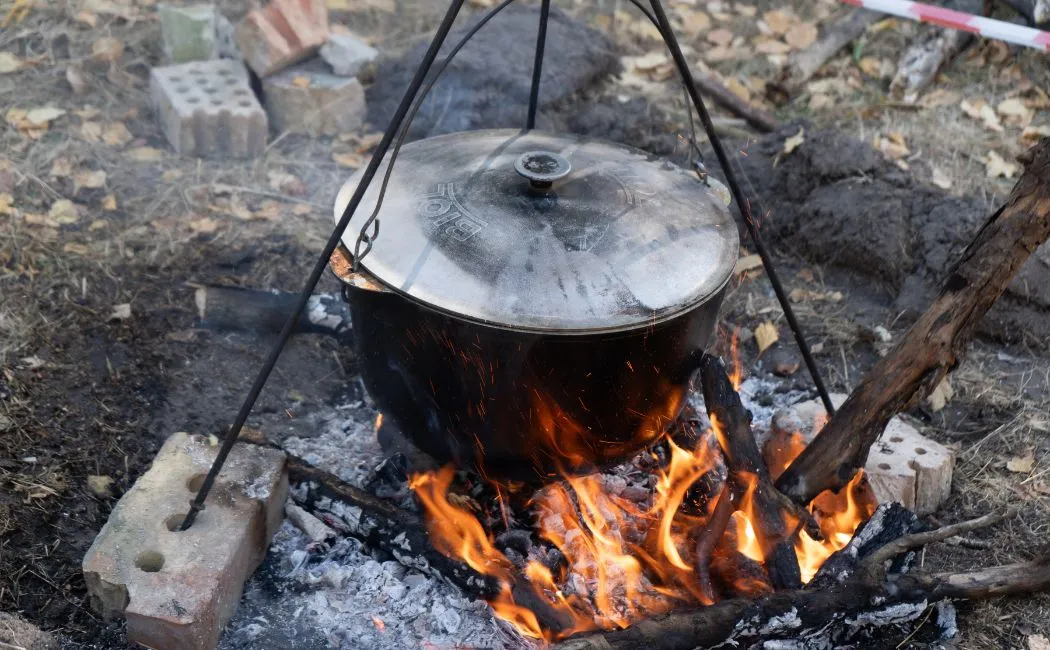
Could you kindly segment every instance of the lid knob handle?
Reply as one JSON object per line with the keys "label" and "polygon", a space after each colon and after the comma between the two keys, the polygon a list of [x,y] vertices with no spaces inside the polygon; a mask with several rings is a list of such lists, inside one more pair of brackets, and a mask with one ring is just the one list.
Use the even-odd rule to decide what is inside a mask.
{"label": "lid knob handle", "polygon": [[565,177],[570,173],[572,168],[569,160],[559,154],[547,151],[529,151],[520,156],[515,163],[515,170],[522,176],[529,180],[533,187],[543,189],[551,187],[553,182]]}

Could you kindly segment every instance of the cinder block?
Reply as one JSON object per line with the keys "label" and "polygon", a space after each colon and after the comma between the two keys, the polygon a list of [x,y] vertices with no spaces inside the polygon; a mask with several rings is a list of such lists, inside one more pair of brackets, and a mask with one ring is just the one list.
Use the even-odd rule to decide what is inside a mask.
{"label": "cinder block", "polygon": [[166,441],[150,468],[120,500],[84,558],[82,566],[92,608],[107,617],[126,617],[129,640],[157,650],[206,650],[216,647],[222,628],[237,607],[245,580],[263,560],[269,543],[280,524],[288,489],[285,455],[281,451],[241,443],[234,447],[203,510],[189,531],[177,531],[219,448],[201,436],[177,433]]}
{"label": "cinder block", "polygon": [[273,0],[268,6],[249,12],[236,28],[235,39],[248,65],[259,77],[266,77],[315,54],[328,39],[328,18],[325,0]]}
{"label": "cinder block", "polygon": [[357,77],[363,68],[373,62],[378,57],[379,51],[354,36],[346,34],[330,34],[327,41],[320,49],[320,55],[331,68],[333,73],[339,76],[350,77]]}
{"label": "cinder block", "polygon": [[356,130],[363,124],[366,114],[364,88],[357,79],[333,75],[319,58],[294,66],[263,80],[263,95],[270,121],[278,132],[306,133],[313,136],[326,135],[335,135]]}
{"label": "cinder block", "polygon": [[[919,433],[917,429],[896,416],[889,423],[883,433],[871,448],[864,470],[879,503],[898,501],[918,515],[933,514],[950,494],[955,455],[951,450]],[[827,421],[827,415],[822,405],[817,399],[794,406],[795,413],[804,426],[801,432],[807,442],[811,441]],[[832,402],[838,406],[848,397],[842,394],[831,394]]]}
{"label": "cinder block", "polygon": [[152,69],[150,87],[151,99],[164,132],[174,149],[182,155],[216,158],[241,158],[257,156],[265,150],[268,134],[267,116],[250,88],[247,71],[242,63],[229,60],[212,60],[156,68]]}
{"label": "cinder block", "polygon": [[217,40],[218,12],[214,5],[204,4],[178,7],[161,3],[158,8],[164,52],[168,63],[180,63],[210,60],[218,57]]}

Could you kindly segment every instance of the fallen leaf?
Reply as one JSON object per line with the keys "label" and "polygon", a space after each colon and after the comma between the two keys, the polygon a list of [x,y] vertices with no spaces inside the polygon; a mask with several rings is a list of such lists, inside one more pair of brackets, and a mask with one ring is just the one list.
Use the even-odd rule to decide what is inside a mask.
{"label": "fallen leaf", "polygon": [[960,103],[960,108],[965,114],[974,119],[981,121],[984,127],[995,132],[1002,132],[1003,128],[1001,124],[998,116],[993,108],[982,99],[972,101],[965,99]]}
{"label": "fallen leaf", "polygon": [[941,168],[933,168],[931,182],[938,187],[945,190],[950,189],[952,185],[952,181],[945,172],[940,169]]}
{"label": "fallen leaf", "polygon": [[113,306],[113,311],[107,320],[108,321],[122,321],[130,319],[131,315],[131,307],[130,303],[119,304]]}
{"label": "fallen leaf", "polygon": [[737,79],[734,77],[729,77],[725,83],[726,88],[735,95],[746,102],[750,101],[751,97],[749,89],[745,86]]}
{"label": "fallen leaf", "polygon": [[306,88],[310,87],[311,83],[311,79],[306,76],[299,75],[294,77],[291,81],[292,85],[293,85],[299,88]]}
{"label": "fallen leaf", "polygon": [[93,189],[101,188],[105,186],[107,176],[105,171],[99,170],[87,171],[77,173],[74,177],[74,195],[82,188]]}
{"label": "fallen leaf", "polygon": [[24,61],[15,55],[9,52],[0,52],[0,74],[9,74],[20,71],[26,67]]}
{"label": "fallen leaf", "polygon": [[81,124],[79,130],[80,137],[87,142],[96,143],[101,142],[103,134],[103,128],[101,124],[97,122],[89,121]]}
{"label": "fallen leaf", "polygon": [[101,208],[106,211],[116,211],[118,206],[116,198],[114,194],[109,194],[102,200],[101,204]]}
{"label": "fallen leaf", "polygon": [[73,176],[73,166],[72,162],[68,157],[61,156],[54,159],[52,166],[49,172],[49,177],[54,178],[61,178]]}
{"label": "fallen leaf", "polygon": [[278,170],[268,172],[268,184],[273,189],[292,196],[303,196],[306,192],[306,187],[302,180],[292,174]]}
{"label": "fallen leaf", "polygon": [[112,496],[111,491],[111,487],[114,482],[113,478],[103,475],[88,475],[86,478],[86,484],[89,491],[96,496],[100,498],[108,498]]}
{"label": "fallen leaf", "polygon": [[732,43],[735,37],[734,33],[728,29],[724,28],[720,28],[706,33],[706,39],[710,42],[716,45],[727,46]]}
{"label": "fallen leaf", "polygon": [[769,39],[765,40],[761,40],[755,43],[754,46],[755,51],[763,54],[772,55],[785,54],[791,51],[791,47],[785,43],[778,40]]}
{"label": "fallen leaf", "polygon": [[332,153],[332,160],[341,166],[353,169],[359,168],[364,162],[361,155],[354,153]]}
{"label": "fallen leaf", "polygon": [[1050,126],[1030,126],[1025,127],[1021,135],[1021,142],[1029,146],[1035,144],[1044,137],[1050,136]]}
{"label": "fallen leaf", "polygon": [[98,17],[94,12],[85,9],[78,12],[74,18],[78,22],[83,23],[91,27],[95,27],[97,23]]}
{"label": "fallen leaf", "polygon": [[787,44],[796,49],[804,49],[809,47],[817,40],[818,34],[818,30],[816,26],[810,23],[801,23],[792,27],[785,33],[784,38]]}
{"label": "fallen leaf", "polygon": [[1050,639],[1049,641],[1045,635],[1029,635],[1027,639],[1028,649],[1031,650],[1050,650]]}
{"label": "fallen leaf", "polygon": [[738,259],[734,268],[734,274],[742,274],[760,267],[762,266],[761,257],[757,254],[751,254]]}
{"label": "fallen leaf", "polygon": [[884,137],[876,135],[873,142],[874,148],[882,152],[885,156],[891,160],[899,160],[911,153],[905,142],[903,136],[898,133],[891,133]]}
{"label": "fallen leaf", "polygon": [[784,35],[789,31],[795,22],[794,17],[779,10],[766,11],[762,16],[762,20],[772,33],[778,35]]}
{"label": "fallen leaf", "polygon": [[932,412],[938,412],[942,410],[954,395],[954,390],[948,378],[944,377],[934,390],[927,396],[927,404]]}
{"label": "fallen leaf", "polygon": [[687,11],[683,6],[681,13],[683,30],[690,35],[695,35],[709,28],[711,23],[710,17],[702,11],[688,9]]}
{"label": "fallen leaf", "polygon": [[53,203],[47,215],[57,223],[65,225],[76,223],[79,219],[79,211],[77,206],[73,201],[66,199],[61,199]]}
{"label": "fallen leaf", "polygon": [[111,146],[122,147],[129,143],[134,138],[123,122],[110,122],[106,124],[102,133],[102,141]]}
{"label": "fallen leaf", "polygon": [[292,213],[298,216],[305,216],[310,214],[314,210],[310,205],[301,203],[296,205],[292,208]]}
{"label": "fallen leaf", "polygon": [[29,125],[35,127],[43,126],[48,124],[52,121],[66,114],[66,111],[62,109],[48,106],[31,109],[26,113],[25,118]]}
{"label": "fallen leaf", "polygon": [[72,242],[64,245],[62,250],[66,253],[82,256],[86,256],[90,253],[90,249],[85,244],[73,243]]}
{"label": "fallen leaf", "polygon": [[754,334],[759,351],[759,355],[776,342],[779,338],[777,327],[770,321],[765,321],[756,328]]}
{"label": "fallen leaf", "polygon": [[75,95],[83,94],[88,90],[89,84],[83,72],[79,66],[75,65],[68,65],[65,71],[65,77]]}
{"label": "fallen leaf", "polygon": [[640,57],[634,57],[631,61],[631,67],[636,70],[644,72],[648,72],[653,70],[668,63],[670,59],[666,53],[658,50],[654,50]]}
{"label": "fallen leaf", "polygon": [[0,193],[0,215],[9,216],[17,216],[18,210],[13,205],[13,196],[9,193]]}
{"label": "fallen leaf", "polygon": [[47,215],[35,213],[27,213],[23,216],[24,222],[28,225],[49,228],[57,228],[61,225],[56,221]]}
{"label": "fallen leaf", "polygon": [[783,151],[785,155],[791,154],[795,150],[804,143],[805,137],[805,129],[800,126],[800,130],[796,135],[786,138],[784,142]]}
{"label": "fallen leaf", "polygon": [[218,229],[219,223],[218,221],[209,217],[205,217],[193,220],[187,222],[187,224],[191,230],[200,234],[212,234]]}
{"label": "fallen leaf", "polygon": [[867,56],[861,58],[858,62],[858,66],[867,76],[875,78],[880,78],[881,62],[877,57]]}
{"label": "fallen leaf", "polygon": [[74,110],[72,113],[83,120],[91,120],[95,118],[100,114],[100,110],[89,105],[81,109]]}
{"label": "fallen leaf", "polygon": [[158,161],[163,157],[163,153],[161,150],[147,146],[130,149],[125,154],[127,157],[140,162],[147,162]]}
{"label": "fallen leaf", "polygon": [[1029,452],[1028,454],[1022,457],[1016,457],[1012,458],[1007,462],[1006,467],[1010,472],[1019,473],[1029,473],[1035,468],[1035,458],[1033,453]]}
{"label": "fallen leaf", "polygon": [[113,37],[102,37],[92,43],[92,59],[103,62],[110,63],[115,63],[121,58],[124,52],[124,46],[122,41]]}
{"label": "fallen leaf", "polygon": [[1009,179],[1013,177],[1019,171],[1019,166],[1002,158],[995,150],[989,152],[985,160],[987,178],[994,178],[1001,177]]}

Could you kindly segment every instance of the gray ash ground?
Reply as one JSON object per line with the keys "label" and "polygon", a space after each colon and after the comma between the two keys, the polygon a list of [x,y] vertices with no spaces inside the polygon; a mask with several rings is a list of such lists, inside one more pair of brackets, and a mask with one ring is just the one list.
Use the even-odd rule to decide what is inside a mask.
{"label": "gray ash ground", "polygon": [[[240,607],[228,625],[220,646],[221,650],[292,647],[302,650],[329,648],[399,649],[404,648],[527,648],[530,644],[511,632],[494,617],[486,602],[465,597],[456,587],[403,566],[379,550],[367,548],[355,539],[341,538],[328,545],[317,545],[286,519],[276,536],[264,564],[248,582]],[[363,487],[386,456],[374,436],[377,412],[359,400],[317,414],[318,434],[310,437],[289,437],[282,442],[287,451],[333,473],[349,483]],[[741,396],[755,417],[755,432],[767,432],[775,411],[813,397],[808,390],[784,390],[790,384],[779,378],[750,377],[741,385]],[[606,472],[607,483],[614,483],[632,462]],[[699,413],[705,412],[698,392],[691,395],[691,406]]]}

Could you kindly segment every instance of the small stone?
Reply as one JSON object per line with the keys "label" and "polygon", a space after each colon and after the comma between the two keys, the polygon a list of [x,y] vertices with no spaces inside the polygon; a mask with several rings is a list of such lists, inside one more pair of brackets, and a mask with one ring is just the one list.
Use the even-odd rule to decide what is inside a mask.
{"label": "small stone", "polygon": [[336,532],[317,518],[294,503],[289,502],[285,507],[285,513],[289,520],[307,536],[312,542],[319,543],[336,536]]}
{"label": "small stone", "polygon": [[351,34],[329,34],[328,41],[320,48],[320,55],[336,75],[346,77],[357,77],[364,67],[373,62],[380,52]]}
{"label": "small stone", "polygon": [[169,63],[182,63],[208,60],[218,58],[217,39],[217,26],[219,14],[214,5],[202,4],[179,7],[163,4],[158,6],[158,13],[160,21],[164,55]]}
{"label": "small stone", "polygon": [[100,498],[108,498],[112,497],[111,488],[115,480],[108,476],[102,475],[89,475],[86,480],[87,486],[91,493]]}
{"label": "small stone", "polygon": [[363,125],[366,113],[364,88],[357,79],[337,76],[330,73],[324,63],[315,59],[292,67],[263,80],[263,91],[268,116],[278,132],[304,133],[315,137],[323,135],[331,136],[354,131]]}

